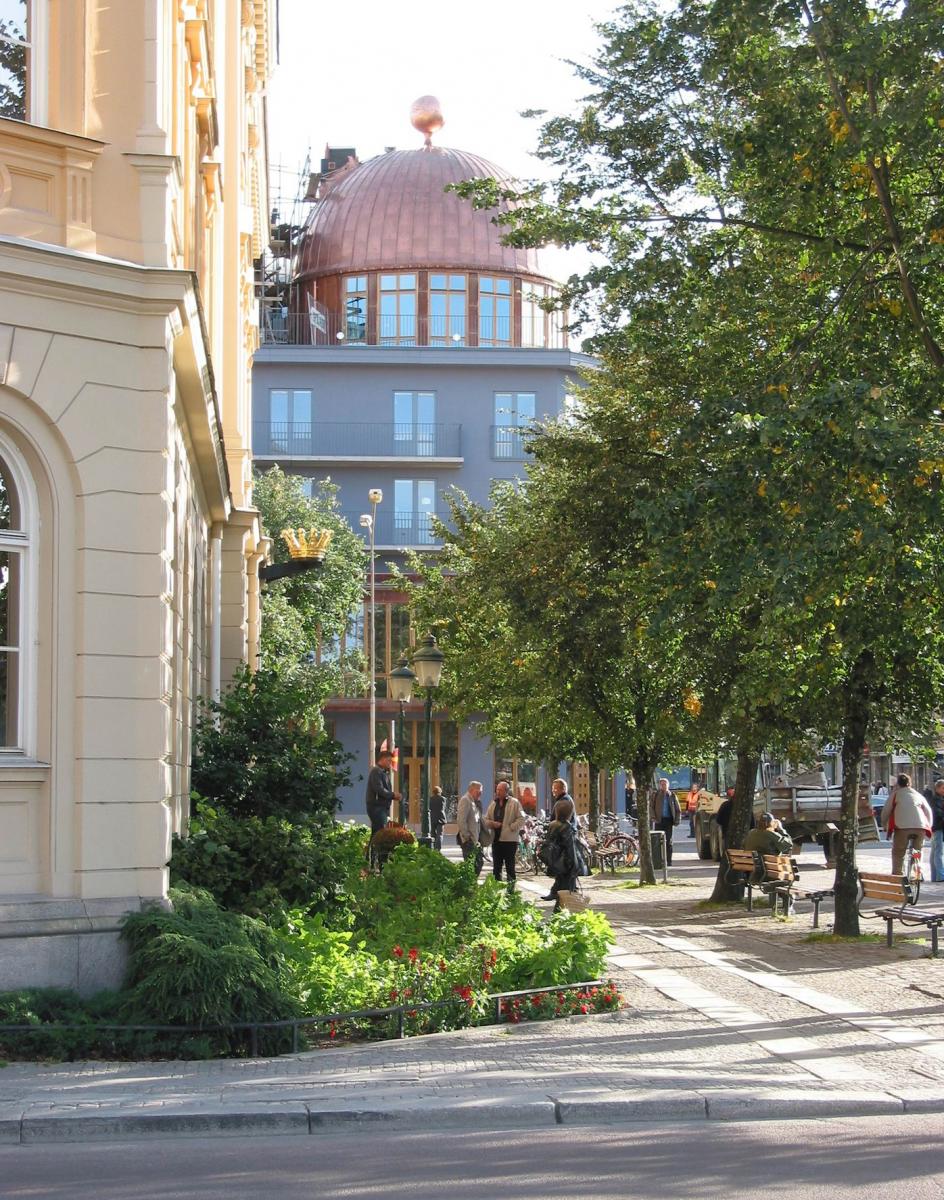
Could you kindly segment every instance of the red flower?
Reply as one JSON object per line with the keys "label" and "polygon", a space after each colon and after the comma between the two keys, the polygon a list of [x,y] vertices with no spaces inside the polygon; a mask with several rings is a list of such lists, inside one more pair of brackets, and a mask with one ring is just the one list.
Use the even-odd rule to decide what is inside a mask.
{"label": "red flower", "polygon": [[398,958],[402,958],[403,954],[403,950],[399,945],[395,945],[392,950],[392,954]]}
{"label": "red flower", "polygon": [[582,1014],[586,1014],[589,1010],[587,1004],[580,1004],[579,1010]]}
{"label": "red flower", "polygon": [[484,982],[488,982],[492,977],[492,973],[486,970],[482,974],[482,978]]}
{"label": "red flower", "polygon": [[444,973],[447,971],[447,966],[444,960],[441,959],[439,962],[439,970]]}
{"label": "red flower", "polygon": [[391,988],[389,993],[389,997],[391,1001],[395,1001],[398,997],[398,992],[396,988]]}
{"label": "red flower", "polygon": [[410,988],[405,988],[403,994],[404,998],[411,998],[413,994],[413,990]]}
{"label": "red flower", "polygon": [[531,996],[531,1002],[533,1006],[539,1006],[541,1003],[541,997],[537,995]]}
{"label": "red flower", "polygon": [[491,950],[490,961],[492,965],[495,965],[497,961],[497,953],[495,950]]}
{"label": "red flower", "polygon": [[416,948],[411,948],[408,953],[408,957],[411,963],[415,963],[418,958],[418,952]]}

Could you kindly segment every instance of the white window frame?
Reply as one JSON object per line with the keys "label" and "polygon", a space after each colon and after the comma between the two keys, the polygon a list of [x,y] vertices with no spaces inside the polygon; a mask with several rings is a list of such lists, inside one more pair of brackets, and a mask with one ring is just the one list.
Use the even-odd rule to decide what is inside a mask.
{"label": "white window frame", "polygon": [[14,533],[0,529],[0,550],[16,550],[21,556],[19,611],[19,680],[17,718],[17,734],[19,745],[15,747],[0,747],[0,765],[11,760],[36,759],[37,704],[37,658],[38,540],[39,534],[38,501],[33,479],[20,452],[14,444],[0,432],[0,453],[10,473],[12,485],[16,488],[22,516],[21,530]]}
{"label": "white window frame", "polygon": [[44,127],[48,120],[48,0],[27,0],[27,22],[28,40],[24,43],[28,49],[29,63],[26,84],[27,123]]}

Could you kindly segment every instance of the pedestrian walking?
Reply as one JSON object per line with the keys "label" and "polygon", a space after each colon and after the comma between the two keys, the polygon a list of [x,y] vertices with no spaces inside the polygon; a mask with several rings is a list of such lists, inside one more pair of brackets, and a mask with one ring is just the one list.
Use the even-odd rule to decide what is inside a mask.
{"label": "pedestrian walking", "polygon": [[481,801],[483,786],[481,782],[474,780],[469,783],[466,792],[459,798],[457,814],[458,829],[457,838],[464,861],[474,856],[476,876],[481,872],[484,856],[483,847],[490,841],[490,834],[483,824]]}
{"label": "pedestrian walking", "polygon": [[509,794],[509,785],[502,780],[496,787],[495,797],[489,806],[484,821],[485,826],[493,831],[492,852],[493,861],[492,866],[494,879],[501,881],[503,867],[509,891],[514,890],[516,880],[515,859],[518,843],[518,836],[526,821],[526,817],[518,800]]}
{"label": "pedestrian walking", "polygon": [[667,777],[663,777],[658,780],[658,785],[652,796],[652,811],[651,815],[656,828],[664,833],[666,846],[666,865],[671,867],[673,854],[672,836],[675,827],[681,822],[681,809],[677,798],[669,786],[669,781]]}
{"label": "pedestrian walking", "polygon": [[574,893],[577,888],[578,877],[586,872],[586,868],[574,829],[575,807],[572,799],[566,795],[554,804],[553,817],[550,826],[540,854],[549,874],[553,875],[554,884],[550,894],[542,899],[553,899],[555,903],[554,912],[560,911],[559,892],[564,891]]}
{"label": "pedestrian walking", "polygon": [[926,838],[931,836],[933,821],[931,808],[924,796],[911,787],[911,777],[904,773],[897,776],[896,785],[883,811],[882,823],[885,830],[892,840],[892,874],[901,875],[906,851],[910,848],[920,852]]}
{"label": "pedestrian walking", "polygon": [[932,788],[926,789],[924,794],[930,805],[933,820],[932,827],[930,859],[931,882],[944,882],[944,778],[937,780]]}
{"label": "pedestrian walking", "polygon": [[635,819],[637,816],[637,809],[636,798],[637,792],[636,783],[633,772],[627,769],[624,793],[625,809],[625,814],[627,818]]}
{"label": "pedestrian walking", "polygon": [[872,810],[872,814],[875,819],[877,827],[881,830],[882,826],[881,821],[883,808],[887,801],[889,793],[888,788],[884,783],[877,783],[870,799],[870,803]]}
{"label": "pedestrian walking", "polygon": [[698,805],[698,796],[701,790],[701,786],[697,779],[693,778],[691,786],[686,799],[686,809],[689,825],[689,836],[695,837],[695,815]]}
{"label": "pedestrian walking", "polygon": [[392,801],[400,801],[400,793],[393,790],[390,775],[393,754],[387,750],[381,750],[377,756],[377,764],[369,771],[366,790],[366,810],[371,822],[371,836],[385,827],[389,819]]}
{"label": "pedestrian walking", "polygon": [[[552,805],[552,819],[557,811],[559,805],[563,805],[561,811],[567,814],[565,818],[571,828],[577,850],[581,857],[581,874],[589,874],[584,853],[579,823],[577,819],[575,803],[569,794],[567,781],[562,778],[557,778],[551,783]],[[544,901],[557,900],[558,887],[556,879],[548,894],[539,898]]]}
{"label": "pedestrian walking", "polygon": [[445,816],[445,799],[441,786],[434,786],[430,797],[429,808],[430,832],[434,849],[442,851],[442,836],[446,821]]}

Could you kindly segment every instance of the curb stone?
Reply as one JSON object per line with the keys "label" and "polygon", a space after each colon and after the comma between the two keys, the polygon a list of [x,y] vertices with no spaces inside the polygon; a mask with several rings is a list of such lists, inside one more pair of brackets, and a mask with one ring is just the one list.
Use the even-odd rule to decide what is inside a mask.
{"label": "curb stone", "polygon": [[79,1142],[105,1140],[128,1140],[156,1136],[176,1136],[199,1137],[210,1135],[245,1137],[263,1135],[309,1134],[309,1114],[304,1104],[247,1109],[232,1109],[186,1106],[162,1107],[161,1111],[130,1111],[106,1106],[93,1112],[73,1110],[67,1114],[23,1115],[20,1140],[23,1145],[45,1142]]}
{"label": "curb stone", "polygon": [[25,1110],[24,1105],[13,1103],[0,1103],[0,1145],[17,1144],[21,1141],[21,1125]]}
{"label": "curb stone", "polygon": [[106,1106],[89,1111],[76,1108],[58,1113],[51,1111],[33,1115],[14,1105],[0,1107],[0,1144],[28,1144],[140,1139],[154,1137],[259,1136],[335,1134],[379,1127],[398,1129],[460,1128],[467,1130],[599,1125],[614,1126],[634,1123],[673,1120],[741,1121],[840,1118],[910,1113],[944,1112],[944,1092],[909,1092],[902,1095],[773,1090],[760,1092],[702,1093],[695,1092],[597,1093],[583,1097],[485,1101],[448,1104],[435,1103],[381,1108],[315,1108],[301,1102],[244,1108],[182,1106],[146,1112]]}
{"label": "curb stone", "polygon": [[614,1124],[637,1121],[706,1119],[707,1110],[705,1097],[696,1092],[602,1092],[590,1096],[569,1098],[562,1096],[556,1100],[556,1115],[558,1123],[567,1125]]}
{"label": "curb stone", "polygon": [[[707,1095],[707,1116],[709,1120],[803,1119],[890,1115],[903,1114],[906,1104],[899,1098],[885,1093],[794,1091],[772,1089],[760,1094],[734,1091]],[[944,1110],[943,1102],[937,1111]]]}
{"label": "curb stone", "polygon": [[481,1129],[526,1128],[552,1127],[556,1122],[556,1105],[552,1099],[540,1100],[523,1098],[517,1103],[508,1100],[474,1102],[456,1105],[444,1105],[438,1102],[387,1109],[309,1110],[310,1130],[313,1134],[330,1132],[367,1125],[383,1124],[400,1129],[415,1128],[429,1129],[433,1122],[436,1129],[451,1128]]}

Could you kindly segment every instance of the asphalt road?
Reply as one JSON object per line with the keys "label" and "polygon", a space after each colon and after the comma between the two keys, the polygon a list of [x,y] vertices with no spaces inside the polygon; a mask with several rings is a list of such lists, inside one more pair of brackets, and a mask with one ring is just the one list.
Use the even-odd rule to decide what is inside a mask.
{"label": "asphalt road", "polygon": [[398,1133],[363,1130],[357,1135],[237,1139],[189,1139],[74,1145],[38,1145],[0,1148],[0,1195],[6,1200],[357,1200],[500,1200],[508,1197],[538,1200],[673,1200],[698,1196],[700,1200],[746,1200],[773,1193],[799,1200],[887,1200],[888,1195],[907,1195],[910,1200],[940,1200],[944,1194],[943,1117],[914,1116],[809,1122],[639,1124],[622,1128],[525,1131]]}

